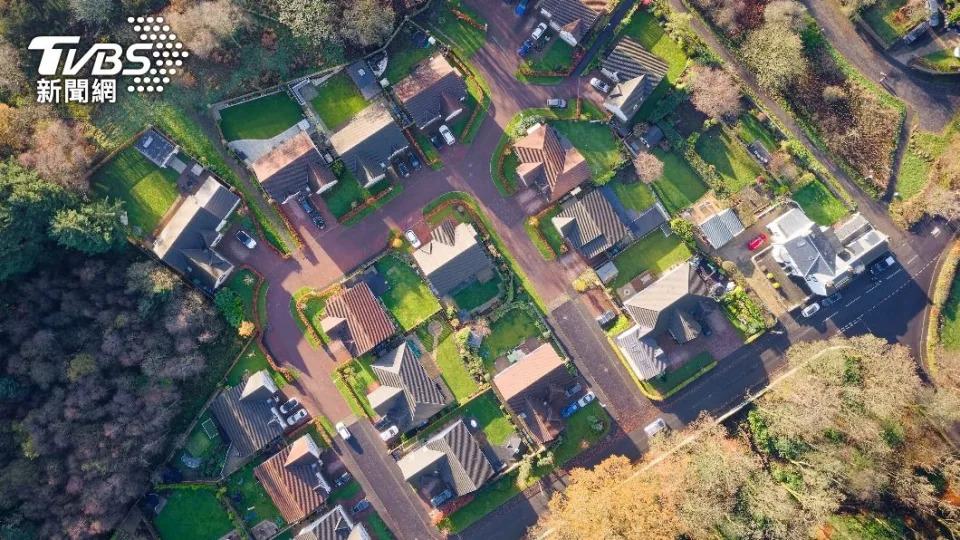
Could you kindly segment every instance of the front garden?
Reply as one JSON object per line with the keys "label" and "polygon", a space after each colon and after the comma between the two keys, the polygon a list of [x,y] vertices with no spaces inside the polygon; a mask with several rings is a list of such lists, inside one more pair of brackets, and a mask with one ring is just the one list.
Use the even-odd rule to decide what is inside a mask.
{"label": "front garden", "polygon": [[226,141],[233,141],[247,139],[269,139],[292,127],[303,119],[303,112],[299,105],[284,90],[270,95],[225,108],[220,110],[220,126]]}
{"label": "front garden", "polygon": [[690,359],[675,370],[666,372],[645,382],[655,392],[663,399],[678,391],[707,371],[716,366],[716,362],[709,352],[704,351]]}
{"label": "front garden", "polygon": [[[542,51],[531,52],[529,57],[524,61],[517,78],[523,80],[522,72],[531,73],[566,73],[573,67],[575,51],[573,47],[555,35],[544,47]],[[549,28],[547,33],[554,33]]]}
{"label": "front garden", "polygon": [[861,11],[860,16],[870,27],[873,31],[882,41],[885,46],[890,47],[902,37],[913,27],[927,17],[926,2],[922,0],[876,0],[873,4]]}
{"label": "front garden", "polygon": [[390,254],[377,261],[374,265],[377,271],[387,282],[389,289],[379,297],[386,308],[394,317],[404,331],[408,331],[418,326],[440,310],[440,304],[416,270],[408,263],[402,260],[396,255]]}
{"label": "front garden", "polygon": [[490,333],[483,339],[480,349],[480,354],[488,368],[492,371],[494,361],[530,338],[535,338],[542,335],[545,329],[542,322],[538,320],[532,309],[518,306],[506,311],[498,318],[489,323]]}
{"label": "front garden", "polygon": [[129,225],[135,235],[145,237],[151,234],[178,197],[176,182],[179,174],[171,168],[159,168],[147,159],[135,148],[131,146],[121,151],[94,173],[91,183],[96,194],[121,201],[128,218]]}
{"label": "front garden", "polygon": [[382,179],[368,188],[361,185],[349,170],[340,162],[336,162],[332,169],[338,179],[338,183],[321,195],[331,213],[339,220],[370,199],[391,187],[390,177]]}

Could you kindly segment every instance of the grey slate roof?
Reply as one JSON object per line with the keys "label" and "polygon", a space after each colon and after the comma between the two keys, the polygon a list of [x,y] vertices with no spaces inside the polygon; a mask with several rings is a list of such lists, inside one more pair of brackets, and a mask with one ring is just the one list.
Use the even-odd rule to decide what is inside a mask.
{"label": "grey slate roof", "polygon": [[319,152],[308,134],[301,131],[258,159],[252,166],[253,172],[263,188],[272,199],[280,203],[286,202],[295,196],[309,190],[316,190],[326,184],[338,182],[332,172],[323,162]]}
{"label": "grey slate roof", "polygon": [[667,364],[667,357],[654,339],[646,335],[646,329],[639,326],[635,326],[615,337],[615,341],[623,353],[631,367],[642,380],[646,380],[656,376],[666,370]]}
{"label": "grey slate roof", "polygon": [[438,383],[430,378],[407,341],[402,344],[377,361],[371,364],[371,368],[383,386],[399,389],[400,395],[373,408],[382,416],[390,416],[402,433],[418,425],[443,409],[448,402]]}
{"label": "grey slate roof", "polygon": [[449,476],[448,480],[458,497],[473,492],[495,473],[488,459],[462,420],[460,419],[436,435],[426,443],[426,447],[446,454]]}
{"label": "grey slate roof", "polygon": [[821,231],[814,227],[809,234],[791,239],[783,244],[793,261],[794,266],[801,275],[817,274],[832,275],[836,274],[837,250],[830,238],[832,231]]}
{"label": "grey slate roof", "polygon": [[624,301],[624,306],[638,325],[649,329],[654,336],[664,329],[664,323],[669,318],[662,315],[669,315],[672,309],[693,307],[699,299],[708,297],[708,285],[698,276],[695,265],[685,262],[662,276],[655,282]]}
{"label": "grey slate roof", "polygon": [[363,97],[368,100],[380,94],[382,90],[372,70],[366,60],[360,60],[347,67],[346,71],[360,91]]}
{"label": "grey slate roof", "polygon": [[732,209],[726,209],[711,216],[706,220],[699,224],[699,226],[704,235],[713,248],[717,249],[725,245],[736,236],[744,231],[744,227]]}
{"label": "grey slate roof", "polygon": [[558,26],[573,35],[578,42],[593,25],[606,4],[604,0],[541,0],[537,7],[550,13],[550,20]]}
{"label": "grey slate roof", "polygon": [[398,153],[409,147],[409,142],[384,105],[375,103],[362,110],[344,126],[330,137],[330,143],[347,168],[362,185],[366,185],[372,181],[385,175],[391,158]]}
{"label": "grey slate roof", "polygon": [[414,251],[413,255],[424,274],[439,296],[444,296],[464,284],[471,282],[482,273],[491,271],[494,266],[486,254],[484,245],[478,240],[476,230],[469,224],[455,224],[448,219],[432,231],[432,239],[420,248]]}
{"label": "grey slate roof", "polygon": [[177,153],[177,146],[157,131],[151,128],[145,131],[137,141],[134,146],[146,158],[159,167],[166,167],[172,157]]}
{"label": "grey slate roof", "polygon": [[619,82],[625,82],[646,75],[643,91],[647,97],[666,75],[668,66],[664,60],[646,50],[640,43],[627,36],[621,37],[609,55],[601,61],[602,68],[615,76]]}
{"label": "grey slate roof", "polygon": [[618,109],[626,120],[630,120],[653,90],[648,87],[648,75],[642,75],[627,81],[615,84],[605,103]]}
{"label": "grey slate roof", "polygon": [[662,226],[669,221],[669,219],[666,211],[660,203],[656,203],[645,209],[632,224],[632,228],[635,236],[641,238]]}
{"label": "grey slate roof", "polygon": [[599,190],[593,190],[581,198],[565,203],[561,212],[551,220],[556,229],[586,258],[590,259],[601,254],[628,235],[629,231],[621,222],[618,215],[607,200]]}
{"label": "grey slate roof", "polygon": [[410,114],[418,128],[424,128],[439,118],[445,118],[454,111],[463,108],[463,101],[467,95],[467,88],[464,81],[443,55],[438,54],[417,65],[411,74],[394,86],[394,92],[398,99]]}
{"label": "grey slate roof", "polygon": [[[255,374],[239,385],[223,390],[211,404],[211,409],[218,423],[232,443],[233,447],[241,458],[249,456],[263,448],[271,441],[280,436],[285,430],[278,412],[274,413],[274,403],[264,398],[268,393],[271,397],[276,391],[276,387],[272,392],[265,392],[257,384],[261,378]],[[248,383],[258,388],[247,388]],[[246,390],[247,397],[242,397]]]}
{"label": "grey slate roof", "polygon": [[342,505],[338,505],[306,526],[295,538],[299,540],[369,540],[369,535],[362,524],[353,522]]}

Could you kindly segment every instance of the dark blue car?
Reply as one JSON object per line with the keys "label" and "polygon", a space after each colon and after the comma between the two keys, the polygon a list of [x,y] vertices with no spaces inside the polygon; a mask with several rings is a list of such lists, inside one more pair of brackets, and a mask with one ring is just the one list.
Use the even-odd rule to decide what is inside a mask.
{"label": "dark blue car", "polygon": [[518,15],[523,15],[529,3],[529,0],[521,0],[518,4],[515,9],[515,13]]}
{"label": "dark blue car", "polygon": [[562,410],[561,414],[563,418],[568,418],[574,414],[579,408],[577,402],[573,402]]}
{"label": "dark blue car", "polygon": [[521,57],[525,57],[530,51],[534,44],[532,40],[528,39],[522,45],[517,51],[517,54]]}

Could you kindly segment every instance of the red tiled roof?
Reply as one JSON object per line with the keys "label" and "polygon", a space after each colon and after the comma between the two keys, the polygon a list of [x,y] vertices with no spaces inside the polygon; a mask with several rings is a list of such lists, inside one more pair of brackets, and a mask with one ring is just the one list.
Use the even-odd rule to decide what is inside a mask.
{"label": "red tiled roof", "polygon": [[351,336],[354,342],[355,355],[362,355],[375,347],[393,334],[396,330],[395,325],[366,283],[361,283],[329,299],[326,306],[325,316],[345,319]]}
{"label": "red tiled roof", "polygon": [[[315,456],[302,454],[302,447],[309,445],[309,435],[305,435],[264,462],[253,470],[255,475],[288,523],[294,523],[304,518],[322,505],[329,493],[325,480],[321,483],[317,476],[321,467],[318,459],[311,459]],[[288,458],[292,451],[301,455],[287,464]]]}
{"label": "red tiled roof", "polygon": [[551,202],[557,200],[590,177],[590,169],[581,153],[553,129],[542,124],[537,128],[514,144],[514,149],[521,163],[518,170],[526,181],[535,181],[537,176],[542,179]]}

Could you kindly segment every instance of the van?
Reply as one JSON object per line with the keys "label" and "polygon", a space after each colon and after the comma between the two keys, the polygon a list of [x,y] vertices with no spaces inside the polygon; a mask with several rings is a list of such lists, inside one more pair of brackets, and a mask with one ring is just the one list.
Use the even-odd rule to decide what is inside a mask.
{"label": "van", "polygon": [[654,421],[645,427],[644,430],[648,438],[651,438],[660,432],[669,428],[665,422],[662,418],[659,418]]}

